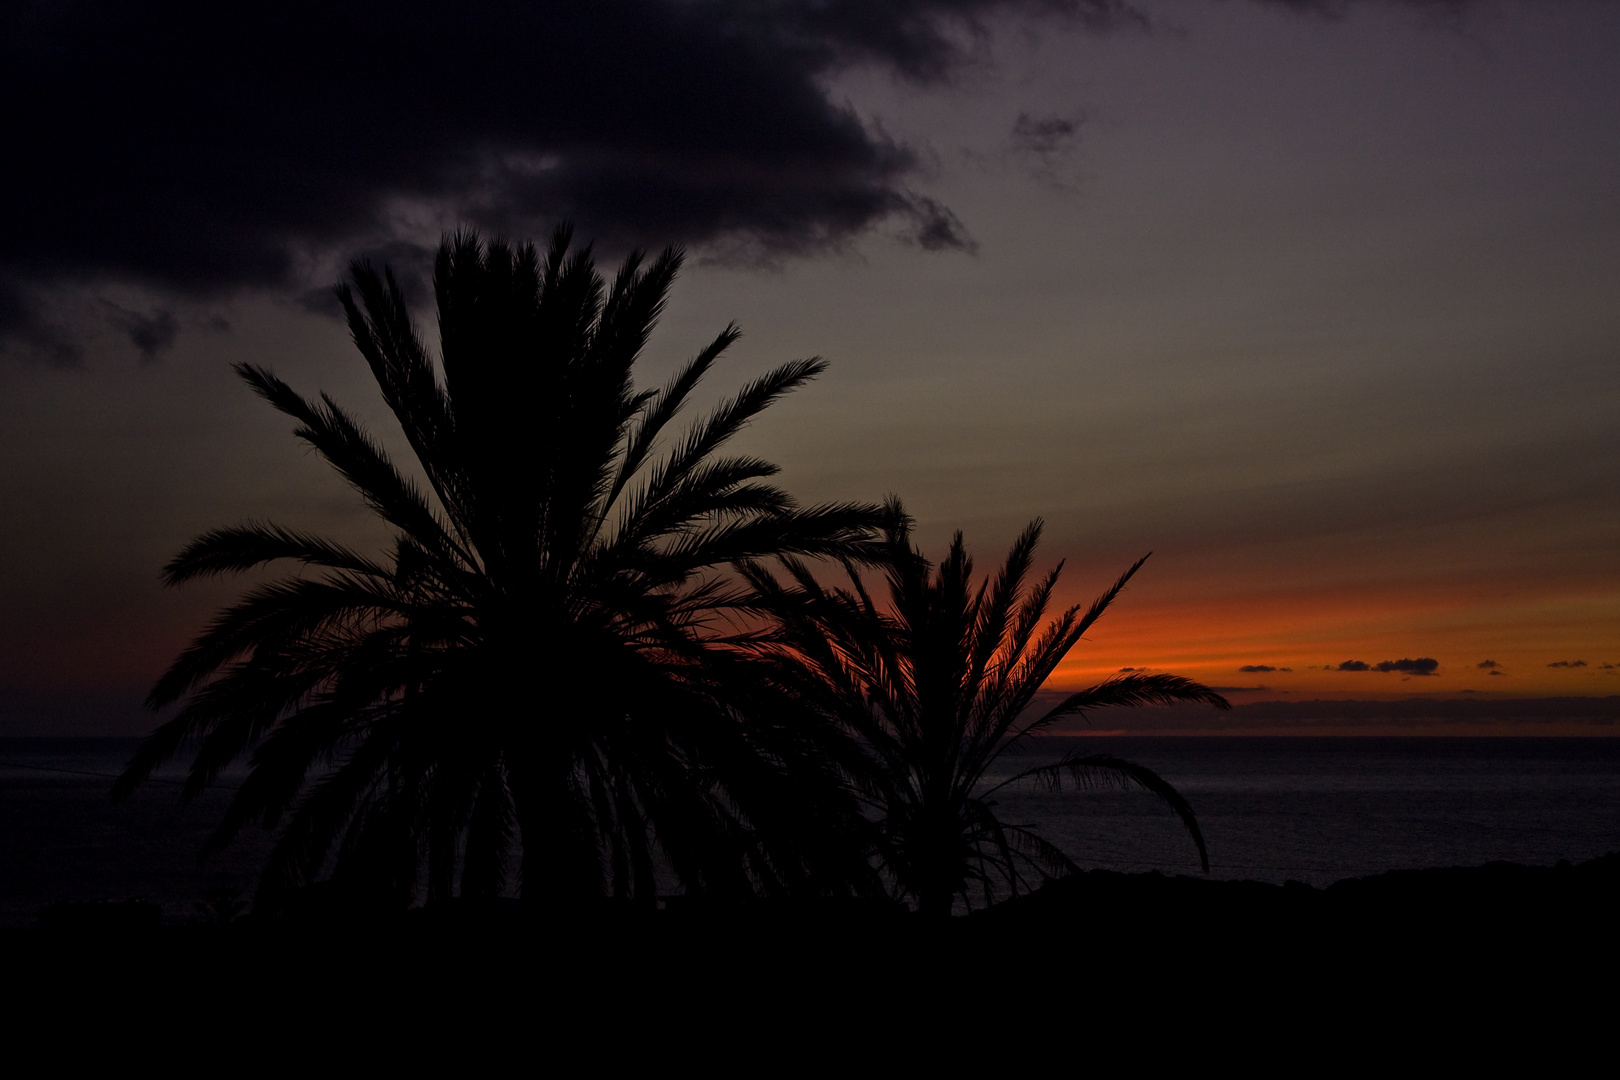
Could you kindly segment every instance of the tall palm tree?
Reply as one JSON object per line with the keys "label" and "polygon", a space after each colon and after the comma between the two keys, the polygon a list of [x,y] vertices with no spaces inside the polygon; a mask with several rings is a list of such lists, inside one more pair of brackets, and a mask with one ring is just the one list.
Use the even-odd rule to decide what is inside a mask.
{"label": "tall palm tree", "polygon": [[881,507],[851,504],[802,507],[766,480],[777,467],[755,457],[719,456],[722,446],[765,407],[823,370],[819,358],[788,363],[748,384],[659,453],[664,431],[739,331],[730,325],[659,390],[638,390],[631,374],[683,259],[673,248],[649,262],[633,253],[609,287],[563,226],[544,253],[460,233],[441,244],[434,275],[440,345],[437,364],[416,329],[394,277],[359,261],[338,291],[351,333],[414,453],[421,480],[398,468],[372,436],[331,398],[307,399],[263,367],[236,367],[251,389],[298,423],[297,431],[397,533],[390,550],[374,556],[302,531],[257,522],[207,532],[186,546],[164,571],[170,585],[288,560],[316,569],[255,588],[215,619],[157,682],[149,706],[185,705],[141,747],[113,793],[123,799],[162,761],[191,750],[187,798],[203,790],[233,759],[250,754],[252,768],[210,843],[223,844],[250,821],[285,822],[260,887],[260,900],[322,874],[408,897],[425,857],[429,898],[499,892],[516,846],[524,896],[650,895],[660,855],[691,891],[751,888],[817,872],[801,848],[806,814],[842,812],[811,770],[787,768],[803,740],[768,723],[742,724],[707,661],[736,593],[716,571],[734,561],[780,556],[860,558],[873,548]]}
{"label": "tall palm tree", "polygon": [[887,606],[875,602],[857,570],[848,563],[849,588],[827,587],[802,560],[782,559],[790,583],[784,585],[760,563],[745,567],[747,577],[779,622],[774,634],[752,647],[796,700],[840,725],[847,738],[842,760],[874,818],[874,847],[898,889],[926,913],[940,917],[977,885],[987,904],[998,887],[1017,892],[1029,870],[1053,876],[1077,870],[1068,856],[1029,827],[1000,820],[996,812],[995,793],[1020,782],[1142,788],[1164,800],[1189,831],[1207,873],[1207,850],[1191,806],[1153,770],[1109,755],[1071,749],[1055,762],[1032,766],[996,783],[987,778],[1002,755],[1029,742],[1059,720],[1102,708],[1188,701],[1230,708],[1219,694],[1185,678],[1166,674],[1124,673],[1067,696],[1049,709],[1032,711],[1037,691],[1143,564],[1145,555],[1088,607],[1076,605],[1042,626],[1062,565],[1025,588],[1043,523],[1037,518],[1020,536],[994,580],[974,581],[972,562],[958,532],[944,560],[933,567],[911,543],[909,522],[894,504],[886,538]]}

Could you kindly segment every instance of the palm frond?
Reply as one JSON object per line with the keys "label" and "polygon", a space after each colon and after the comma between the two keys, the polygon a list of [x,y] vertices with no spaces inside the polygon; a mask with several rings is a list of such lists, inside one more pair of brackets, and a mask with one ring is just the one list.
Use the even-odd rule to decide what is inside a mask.
{"label": "palm frond", "polygon": [[[430,899],[461,893],[489,896],[506,887],[511,856],[521,894],[650,896],[666,868],[695,890],[732,894],[874,888],[861,805],[884,781],[854,753],[788,730],[772,710],[807,721],[815,712],[783,703],[796,680],[785,664],[738,667],[746,643],[768,641],[757,589],[727,569],[781,557],[878,565],[900,510],[853,503],[803,507],[768,482],[777,466],[753,456],[720,457],[720,448],[772,403],[822,370],[819,359],[789,363],[751,382],[663,448],[669,425],[739,331],[729,324],[658,392],[637,389],[632,374],[683,260],[679,250],[629,257],[608,284],[564,224],[544,252],[463,232],[443,239],[434,268],[439,355],[430,355],[396,278],[358,261],[338,293],[350,331],[427,482],[425,488],[348,412],[324,394],[308,399],[261,366],[236,369],[254,392],[297,422],[294,433],[337,470],[396,535],[380,558],[301,531],[255,522],[202,534],[168,564],[170,585],[291,559],[318,573],[257,586],[219,613],[152,688],[150,706],[184,705],[137,753],[113,793],[123,799],[161,763],[189,751],[188,798],[245,756],[251,768],[210,842],[220,846],[255,821],[281,830],[257,895],[267,907],[330,869],[333,882],[405,902],[425,865]],[[848,669],[838,692],[852,701],[869,672],[896,670],[894,654],[847,637],[823,658]],[[840,593],[824,604],[864,603]],[[575,687],[602,687],[595,701]]]}
{"label": "palm frond", "polygon": [[1042,781],[1058,791],[1066,778],[1080,788],[1135,786],[1157,796],[1166,803],[1181,821],[1196,845],[1203,871],[1208,874],[1209,866],[1206,844],[1190,804],[1167,782],[1151,769],[1107,754],[1084,754],[1076,751],[1065,755],[1060,761],[1028,769],[996,786],[995,790],[1013,783],[1030,780]]}
{"label": "palm frond", "polygon": [[1128,673],[1116,676],[1067,697],[1021,730],[1019,735],[1036,733],[1060,719],[1071,716],[1084,716],[1087,711],[1103,708],[1132,707],[1173,704],[1181,702],[1208,704],[1217,709],[1228,710],[1232,707],[1224,697],[1207,687],[1183,677],[1169,674]]}
{"label": "palm frond", "polygon": [[406,614],[406,601],[363,580],[337,576],[323,580],[292,579],[261,586],[250,591],[239,603],[219,614],[162,676],[147,698],[148,707],[162,708],[185,695],[226,664],[244,654],[293,642],[333,625]]}
{"label": "palm frond", "polygon": [[320,405],[307,401],[268,371],[250,364],[237,364],[235,370],[261,396],[282,412],[300,421],[301,425],[293,434],[315,448],[356,490],[378,515],[431,550],[452,549],[469,564],[475,561],[470,553],[453,540],[413,483],[397,470],[379,444],[329,398],[323,397]]}
{"label": "palm frond", "polygon": [[343,545],[309,534],[266,523],[249,523],[244,525],[211,530],[191,541],[164,569],[164,584],[173,586],[195,579],[245,571],[281,559],[294,559],[306,565],[346,571],[387,580],[392,574],[385,567]]}
{"label": "palm frond", "polygon": [[648,400],[644,414],[627,441],[615,480],[603,501],[604,512],[614,504],[632,478],[646,462],[659,436],[667,425],[680,411],[693,390],[723,352],[741,336],[741,330],[732,322],[709,345],[690,360],[658,393]]}
{"label": "palm frond", "polygon": [[[987,786],[984,777],[1003,751],[1061,718],[1095,708],[1184,700],[1226,706],[1217,693],[1180,677],[1130,675],[1067,697],[1056,708],[1026,724],[1021,718],[1046,680],[1142,565],[1138,560],[1088,607],[1073,606],[1042,626],[1062,565],[1028,583],[1041,530],[1038,518],[1018,538],[997,574],[979,580],[960,532],[937,565],[911,545],[909,520],[897,504],[889,505],[879,554],[889,595],[880,605],[849,556],[843,557],[850,588],[830,589],[799,559],[779,554],[772,573],[758,555],[738,554],[737,570],[752,592],[751,609],[771,614],[773,629],[740,642],[795,702],[827,718],[848,739],[848,749],[835,755],[850,785],[872,813],[880,840],[872,848],[899,892],[914,898],[921,910],[947,914],[952,899],[979,890],[985,902],[1023,887],[1032,868],[1043,877],[1075,871],[1073,860],[1028,828],[1001,820],[990,797],[1009,782]],[[1164,799],[1187,827],[1207,868],[1207,852],[1191,807],[1152,770],[1110,757],[1069,755],[1061,763],[1019,773],[1020,780],[1066,778],[1082,787],[1105,782],[1139,787]],[[687,542],[724,543],[732,540],[722,525]]]}
{"label": "palm frond", "polygon": [[785,364],[748,384],[734,397],[724,401],[706,418],[693,426],[681,440],[666,460],[656,467],[648,482],[648,503],[656,504],[668,497],[688,475],[774,401],[813,378],[826,368],[825,362],[817,357]]}

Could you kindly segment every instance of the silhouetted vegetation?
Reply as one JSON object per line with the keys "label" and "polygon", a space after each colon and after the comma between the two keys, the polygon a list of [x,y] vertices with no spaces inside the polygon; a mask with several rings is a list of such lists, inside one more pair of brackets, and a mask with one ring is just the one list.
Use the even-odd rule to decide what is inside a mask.
{"label": "silhouetted vegetation", "polygon": [[284,823],[257,896],[261,905],[329,870],[334,884],[389,906],[409,900],[425,862],[428,899],[498,895],[506,887],[510,854],[520,845],[522,894],[567,900],[611,894],[653,900],[657,857],[693,892],[750,892],[814,872],[796,843],[817,807],[769,722],[743,723],[714,678],[708,623],[740,598],[714,571],[734,561],[784,555],[862,557],[881,507],[849,504],[802,507],[766,480],[777,468],[759,458],[718,456],[725,443],[770,404],[823,369],[819,358],[789,363],[753,381],[658,453],[664,431],[738,331],[728,326],[659,390],[638,390],[631,375],[682,261],[679,251],[630,256],[609,287],[563,227],[545,253],[461,234],[443,243],[434,273],[441,350],[436,368],[393,278],[360,261],[339,293],[352,335],[415,455],[427,492],[332,398],[307,399],[262,367],[237,368],[252,390],[299,424],[296,430],[398,534],[391,551],[377,558],[311,534],[259,522],[215,530],[195,539],[165,569],[170,585],[288,560],[319,570],[256,588],[223,612],[157,682],[148,704],[186,703],[141,749],[114,790],[124,798],[159,764],[185,750],[193,755],[184,797],[195,797],[233,760],[250,753],[252,768],[210,843],[223,844],[249,822]]}
{"label": "silhouetted vegetation", "polygon": [[896,505],[885,535],[886,606],[874,600],[857,570],[849,565],[850,588],[826,588],[800,559],[782,560],[792,584],[783,586],[759,564],[743,568],[778,620],[777,630],[756,648],[789,694],[829,721],[848,742],[840,756],[875,820],[874,850],[902,894],[913,898],[922,912],[942,916],[974,887],[989,904],[999,886],[1016,894],[1031,870],[1038,880],[1079,870],[1071,858],[1028,826],[1004,821],[996,813],[995,793],[1015,783],[1137,786],[1165,800],[1190,833],[1207,873],[1208,854],[1191,806],[1151,769],[1108,755],[1071,751],[1055,762],[1036,765],[995,781],[991,773],[1006,753],[1019,749],[1059,720],[1102,708],[1199,701],[1224,709],[1229,703],[1208,688],[1172,674],[1123,674],[1068,696],[1050,710],[1029,714],[1038,690],[1146,560],[1138,561],[1088,607],[1072,606],[1048,623],[1044,619],[1063,565],[1026,587],[1042,525],[1037,519],[1021,534],[994,580],[977,580],[960,532],[937,568],[912,546],[909,523]]}
{"label": "silhouetted vegetation", "polygon": [[[1026,530],[993,583],[976,583],[960,534],[937,569],[914,550],[899,502],[801,507],[768,480],[775,465],[719,452],[746,423],[823,369],[818,358],[787,364],[750,383],[666,447],[662,435],[738,330],[729,326],[658,391],[638,390],[631,375],[682,261],[678,251],[631,256],[609,286],[561,228],[546,252],[460,234],[443,243],[434,272],[440,348],[435,360],[417,332],[395,279],[359,261],[338,291],[352,335],[414,455],[424,489],[332,398],[307,399],[263,367],[236,369],[396,532],[392,549],[376,557],[311,534],[259,521],[205,533],[167,565],[170,585],[291,560],[313,570],[255,588],[217,617],[156,684],[149,705],[184,704],[139,751],[113,792],[124,799],[164,760],[191,754],[183,798],[194,798],[241,756],[252,765],[208,845],[216,848],[254,821],[280,828],[254,909],[360,913],[407,906],[424,883],[429,906],[456,897],[491,900],[509,892],[514,861],[521,896],[569,905],[609,896],[649,905],[672,884],[692,898],[780,897],[912,902],[941,915],[974,884],[986,899],[1077,866],[1030,827],[998,819],[993,794],[1008,783],[1137,785],[1168,802],[1208,863],[1192,807],[1152,770],[1105,755],[1078,753],[991,783],[999,758],[1063,718],[1106,707],[1190,700],[1228,707],[1209,689],[1169,674],[1117,676],[1027,718],[1034,694],[1141,565],[1140,561],[1088,608],[1074,607],[1042,625],[1061,567],[1026,589],[1040,522]],[[851,575],[851,590],[822,588],[806,560],[838,559]],[[891,603],[883,610],[868,596],[856,566],[882,567]],[[206,913],[229,924],[241,901],[221,894]],[[794,584],[782,587],[764,567],[783,566]]]}
{"label": "silhouetted vegetation", "polygon": [[187,1045],[225,1052],[256,1037],[308,1057],[309,1040],[289,1035],[314,1022],[324,1026],[320,1044],[362,1047],[369,1061],[412,1063],[452,1047],[461,1061],[510,1052],[500,1035],[520,1029],[561,1044],[584,1037],[622,1057],[684,1045],[747,1054],[778,1030],[809,1049],[845,1053],[840,1037],[908,1055],[960,1055],[983,1039],[962,1020],[963,995],[978,990],[1036,1001],[1052,1021],[1151,1034],[1174,1045],[1206,1027],[1268,1047],[1296,1031],[1333,1033],[1333,1045],[1364,1046],[1384,1032],[1404,1047],[1418,1029],[1455,1054],[1482,1024],[1492,1054],[1515,1035],[1560,1047],[1609,1033],[1610,1000],[1601,980],[1620,953],[1613,912],[1620,899],[1620,855],[1535,869],[1511,864],[1398,872],[1336,883],[1326,889],[1088,870],[965,918],[937,922],[873,910],[799,912],[764,904],[720,916],[603,906],[560,923],[523,918],[517,904],[480,910],[445,904],[341,926],[246,918],[229,925],[112,926],[100,920],[61,921],[33,931],[0,931],[18,1030],[91,1039],[104,1025],[138,1019],[149,1032],[184,1021]]}

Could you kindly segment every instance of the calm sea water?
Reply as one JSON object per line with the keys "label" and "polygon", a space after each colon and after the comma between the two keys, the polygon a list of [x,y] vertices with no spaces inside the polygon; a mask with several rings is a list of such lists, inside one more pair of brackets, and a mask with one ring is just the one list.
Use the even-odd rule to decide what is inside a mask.
{"label": "calm sea water", "polygon": [[[1620,850],[1620,738],[1312,738],[1121,738],[1042,740],[1058,751],[1079,742],[1089,751],[1109,753],[1151,767],[1176,787],[1194,808],[1209,849],[1212,876],[1278,882],[1293,879],[1316,885],[1399,868],[1477,865],[1494,859],[1545,865],[1564,859],[1578,861]],[[1138,791],[1010,792],[997,800],[1003,820],[1038,823],[1042,834],[1087,868],[1197,873],[1196,849],[1178,821],[1157,798]],[[1046,754],[1002,760],[1021,769]]]}
{"label": "calm sea water", "polygon": [[[1516,738],[1093,738],[1078,741],[1087,751],[1109,753],[1152,767],[1179,789],[1194,807],[1208,843],[1213,877],[1317,883],[1399,868],[1469,864],[1499,859],[1535,864],[1577,861],[1620,850],[1620,739]],[[160,775],[125,806],[113,807],[106,792],[139,741],[99,739],[0,739],[0,925],[28,925],[42,904],[65,900],[140,897],[160,902],[169,920],[186,919],[209,889],[251,887],[271,840],[263,831],[244,835],[224,854],[202,862],[196,855],[230,795],[228,790],[212,791],[188,807],[178,804],[178,770]],[[1197,873],[1196,851],[1179,823],[1156,798],[1138,791],[1047,792],[1005,789],[996,800],[1004,821],[1033,824],[1085,867]],[[1047,738],[1034,753],[1004,758],[1015,769],[1049,759],[1077,741]]]}
{"label": "calm sea water", "polygon": [[[239,889],[249,895],[271,840],[260,832],[246,834],[224,854],[204,861],[197,855],[228,802],[229,790],[211,790],[186,807],[179,804],[179,768],[159,773],[128,804],[112,806],[109,787],[140,743],[140,739],[60,739],[0,738],[0,926],[31,926],[41,905],[61,901],[140,898],[161,903],[166,921],[184,921],[210,890]],[[224,783],[240,783],[240,776],[226,776]]]}

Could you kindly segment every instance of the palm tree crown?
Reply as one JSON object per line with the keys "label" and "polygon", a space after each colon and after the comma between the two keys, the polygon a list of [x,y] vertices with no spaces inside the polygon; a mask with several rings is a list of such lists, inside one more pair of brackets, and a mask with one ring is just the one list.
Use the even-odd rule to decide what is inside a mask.
{"label": "palm tree crown", "polygon": [[221,614],[164,674],[148,698],[151,707],[185,703],[142,747],[114,790],[125,797],[155,766],[186,748],[195,750],[185,794],[196,795],[239,755],[251,754],[252,769],[211,842],[220,844],[253,819],[284,824],[259,896],[314,879],[336,851],[334,877],[409,896],[425,855],[430,897],[501,890],[510,851],[521,844],[524,894],[649,894],[659,854],[689,889],[748,888],[747,875],[792,874],[792,863],[755,824],[775,813],[790,816],[768,730],[740,725],[709,672],[710,621],[737,598],[714,571],[734,561],[779,556],[860,558],[881,508],[851,504],[802,507],[766,480],[777,469],[759,458],[717,455],[723,445],[764,408],[823,369],[819,358],[788,363],[749,384],[659,453],[663,432],[738,331],[729,325],[658,391],[637,389],[631,375],[683,258],[677,250],[629,258],[609,286],[561,227],[545,253],[462,234],[442,243],[434,274],[440,344],[437,364],[417,332],[393,276],[359,261],[338,291],[352,335],[415,455],[424,491],[336,401],[304,398],[266,369],[242,364],[236,369],[397,533],[390,551],[375,557],[300,531],[257,522],[208,532],[190,543],[165,569],[170,585],[289,559],[318,570],[255,588]]}
{"label": "palm tree crown", "polygon": [[1059,719],[1106,707],[1192,701],[1230,708],[1216,692],[1176,675],[1134,673],[1117,675],[1031,715],[1038,689],[1142,565],[1141,559],[1088,607],[1073,606],[1042,626],[1062,565],[1025,588],[1041,527],[1038,518],[1020,536],[994,581],[974,581],[972,562],[958,532],[944,560],[934,567],[911,544],[909,523],[895,505],[886,538],[888,605],[879,606],[851,565],[849,588],[827,588],[797,559],[782,560],[792,584],[784,586],[760,564],[746,568],[750,580],[781,625],[756,651],[771,662],[781,683],[814,710],[840,724],[851,742],[844,759],[875,816],[876,848],[899,890],[915,899],[921,911],[944,915],[975,884],[988,902],[997,886],[1017,891],[1027,868],[1055,875],[1078,869],[1063,852],[1026,827],[1000,821],[995,812],[994,793],[1018,781],[1140,787],[1164,799],[1189,830],[1207,872],[1207,852],[1191,806],[1152,770],[1111,756],[1072,750],[1055,762],[1028,768],[996,784],[985,779],[1002,754],[1046,730]]}

